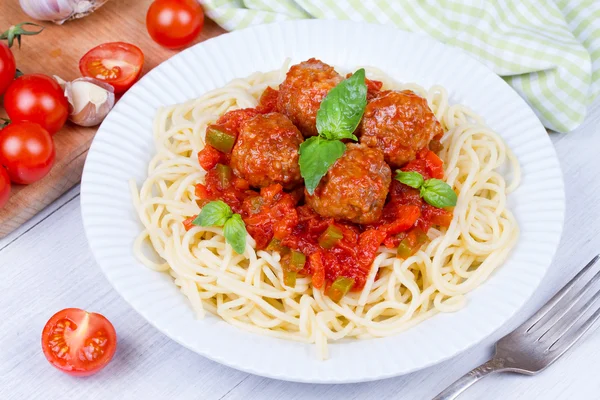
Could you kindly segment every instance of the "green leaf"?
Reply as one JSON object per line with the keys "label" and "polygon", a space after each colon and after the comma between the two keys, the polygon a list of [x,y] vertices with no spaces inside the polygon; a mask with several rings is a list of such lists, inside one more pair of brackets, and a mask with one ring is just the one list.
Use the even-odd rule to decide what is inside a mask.
{"label": "green leaf", "polygon": [[316,125],[320,136],[330,140],[349,139],[358,140],[353,133],[357,127],[363,115],[367,102],[367,88],[365,82],[365,70],[361,68],[350,77],[331,89],[320,105],[316,118]]}
{"label": "green leaf", "polygon": [[426,202],[435,207],[440,208],[455,206],[457,201],[457,195],[449,185],[443,181],[438,179],[428,179],[421,187],[420,194]]}
{"label": "green leaf", "polygon": [[224,224],[224,235],[226,240],[238,254],[243,254],[245,249],[247,233],[246,228],[244,222],[239,214],[235,214]]}
{"label": "green leaf", "polygon": [[329,140],[318,137],[311,137],[300,145],[299,154],[300,152],[299,162],[301,174],[305,181],[305,185],[309,194],[313,194],[321,179],[325,175],[332,164],[344,154],[345,146],[340,140]]}
{"label": "green leaf", "polygon": [[207,203],[202,209],[200,214],[192,222],[192,224],[202,226],[224,226],[229,219],[231,218],[233,214],[230,208],[225,202],[220,200]]}
{"label": "green leaf", "polygon": [[423,176],[419,173],[414,171],[410,171],[406,172],[405,171],[397,170],[395,179],[404,184],[416,189],[419,189],[423,185],[424,181]]}

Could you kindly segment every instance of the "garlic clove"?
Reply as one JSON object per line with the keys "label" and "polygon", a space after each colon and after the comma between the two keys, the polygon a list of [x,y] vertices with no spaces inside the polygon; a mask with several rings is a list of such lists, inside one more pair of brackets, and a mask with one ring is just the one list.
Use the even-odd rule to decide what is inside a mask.
{"label": "garlic clove", "polygon": [[90,14],[107,2],[109,0],[19,0],[22,10],[31,17],[38,20],[51,21],[58,24],[62,24],[66,21],[84,17]]}
{"label": "garlic clove", "polygon": [[61,86],[70,105],[70,114],[69,119],[74,123],[81,126],[88,127],[94,126],[100,124],[114,105],[115,101],[114,89],[111,85],[92,78],[80,78],[71,82],[67,82],[56,76],[54,77]]}

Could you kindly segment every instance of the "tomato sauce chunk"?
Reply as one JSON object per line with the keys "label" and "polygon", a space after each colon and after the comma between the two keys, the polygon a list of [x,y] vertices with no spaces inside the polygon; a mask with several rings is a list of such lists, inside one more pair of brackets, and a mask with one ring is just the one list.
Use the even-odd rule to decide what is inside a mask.
{"label": "tomato sauce chunk", "polygon": [[198,161],[200,165],[204,170],[208,171],[215,167],[222,157],[222,153],[210,145],[206,145],[198,154]]}
{"label": "tomato sauce chunk", "polygon": [[259,104],[256,108],[257,112],[264,114],[275,112],[277,112],[277,104],[279,93],[279,91],[270,87],[267,87],[261,96],[259,100]]}
{"label": "tomato sauce chunk", "polygon": [[284,192],[282,185],[276,184],[261,189],[260,194],[246,198],[242,206],[242,215],[247,229],[250,234],[256,241],[256,247],[264,250],[273,238],[280,240],[289,235],[293,227],[297,225],[298,221],[298,216],[295,208],[297,200],[293,195]]}
{"label": "tomato sauce chunk", "polygon": [[244,109],[240,109],[229,111],[224,114],[216,121],[215,125],[223,128],[228,131],[232,133],[237,134],[243,123],[253,117],[259,114],[257,110],[253,108],[246,108]]}
{"label": "tomato sauce chunk", "polygon": [[[349,291],[360,291],[365,284],[380,246],[397,249],[398,258],[406,258],[414,254],[427,240],[427,232],[431,226],[448,227],[452,220],[452,211],[431,206],[422,199],[418,190],[390,178],[390,168],[384,161],[382,151],[355,144],[349,145],[344,157],[349,158],[355,152],[360,157],[356,174],[350,165],[341,169],[340,176],[350,176],[348,183],[349,190],[357,193],[357,201],[348,202],[354,207],[362,202],[370,206],[358,212],[356,218],[350,218],[346,215],[325,213],[315,204],[314,195],[307,194],[301,180],[297,184],[288,185],[286,181],[268,181],[256,183],[270,172],[278,162],[264,163],[264,168],[260,172],[244,167],[252,157],[266,157],[258,145],[247,146],[248,157],[242,164],[236,158],[243,144],[245,131],[256,121],[278,117],[277,123],[257,132],[256,139],[262,144],[270,135],[281,142],[283,135],[277,133],[284,120],[274,113],[285,104],[282,100],[293,98],[289,86],[284,93],[269,87],[263,93],[255,109],[243,109],[227,112],[212,125],[214,142],[220,145],[219,149],[208,144],[198,155],[199,164],[207,171],[204,183],[196,185],[195,194],[200,207],[213,200],[222,200],[230,206],[233,212],[241,215],[248,232],[256,242],[256,249],[281,252],[285,285],[295,285],[296,274],[311,277],[313,286],[320,289],[334,301],[338,301]],[[432,150],[441,149],[442,145],[438,142],[428,148],[414,149],[414,157],[403,166],[401,170],[418,172],[426,179],[444,179],[443,161]],[[376,176],[383,172],[387,173],[381,180],[381,194],[378,198],[381,213],[364,218],[375,202],[364,195],[374,192],[373,185],[364,185],[366,190],[356,191],[356,179],[365,176]],[[377,164],[373,171],[364,168],[366,153],[378,151]],[[382,83],[366,79],[369,96],[376,97],[382,88]],[[331,196],[329,208],[347,209],[341,200],[349,196]],[[192,229],[195,216],[191,216],[182,223],[186,230]],[[319,185],[324,186],[331,180],[331,169]],[[342,77],[327,75],[334,84]],[[313,60],[304,67],[319,65],[319,61]],[[273,153],[278,155],[281,151],[280,142]],[[296,132],[298,144],[303,140],[300,133]],[[334,189],[340,191],[340,182],[335,182]],[[235,138],[234,146],[231,137]]]}

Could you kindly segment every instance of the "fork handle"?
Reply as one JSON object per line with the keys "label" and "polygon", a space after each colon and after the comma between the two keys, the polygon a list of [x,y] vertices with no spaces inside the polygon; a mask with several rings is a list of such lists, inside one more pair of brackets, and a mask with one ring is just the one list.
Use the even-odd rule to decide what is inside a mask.
{"label": "fork handle", "polygon": [[505,360],[500,358],[494,358],[474,369],[464,375],[443,391],[436,396],[433,400],[451,400],[456,399],[459,395],[476,382],[489,374],[506,370],[505,364]]}

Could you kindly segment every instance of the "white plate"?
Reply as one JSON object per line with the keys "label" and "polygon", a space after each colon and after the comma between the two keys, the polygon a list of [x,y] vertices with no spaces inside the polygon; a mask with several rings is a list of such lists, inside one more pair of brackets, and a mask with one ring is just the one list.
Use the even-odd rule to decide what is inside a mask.
{"label": "white plate", "polygon": [[[112,285],[134,309],[159,330],[186,347],[213,360],[250,373],[286,380],[319,383],[341,383],[373,380],[400,375],[438,363],[467,349],[490,335],[515,314],[533,293],[550,265],[560,238],[564,214],[564,194],[562,176],[555,152],[545,130],[530,108],[505,82],[484,66],[458,50],[417,34],[408,33],[391,27],[352,22],[306,20],[259,26],[224,35],[197,45],[174,56],[150,72],[123,97],[99,129],[88,155],[82,180],[81,201],[84,226],[93,254]],[[127,182],[132,176],[139,184],[146,178],[148,162],[155,152],[151,126],[157,107],[185,101],[225,84],[234,78],[247,76],[255,71],[267,71],[279,68],[286,56],[297,62],[313,57],[349,69],[364,65],[379,67],[399,81],[414,82],[426,87],[437,83],[447,87],[452,102],[465,104],[484,117],[489,125],[503,137],[519,159],[523,173],[522,186],[508,199],[522,229],[519,242],[506,263],[483,285],[468,295],[468,306],[456,313],[438,315],[397,336],[368,340],[349,340],[330,345],[330,359],[324,362],[317,360],[312,346],[253,334],[240,330],[211,315],[203,320],[195,319],[190,305],[166,274],[151,272],[133,257],[132,243],[141,228],[131,203]]]}

